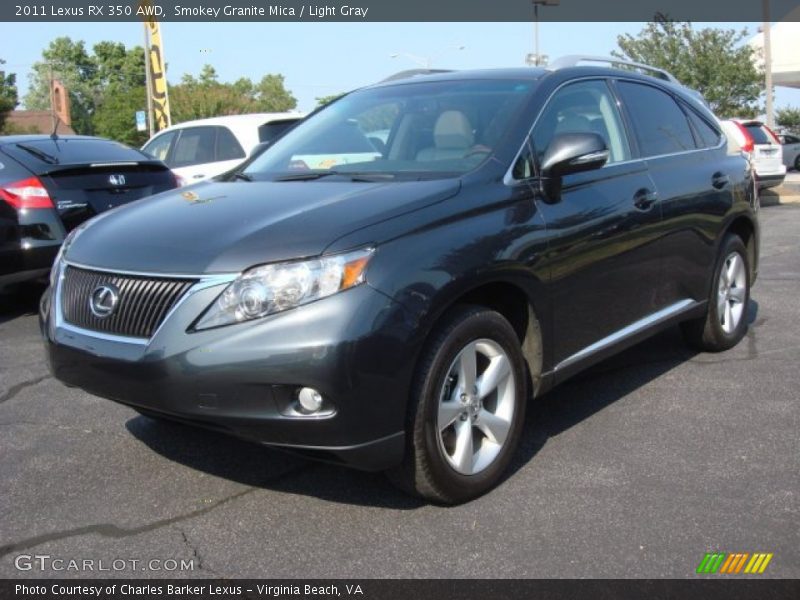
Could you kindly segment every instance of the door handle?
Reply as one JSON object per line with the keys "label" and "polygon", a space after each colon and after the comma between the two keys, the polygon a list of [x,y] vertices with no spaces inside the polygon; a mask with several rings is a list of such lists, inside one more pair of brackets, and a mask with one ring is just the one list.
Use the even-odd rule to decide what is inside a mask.
{"label": "door handle", "polygon": [[658,196],[656,192],[646,188],[642,188],[635,193],[633,199],[634,206],[638,209],[643,211],[647,211],[651,209],[653,205],[657,200]]}
{"label": "door handle", "polygon": [[194,176],[193,174],[193,179],[199,179],[204,177],[206,175],[202,174],[195,174]]}
{"label": "door handle", "polygon": [[728,175],[721,172],[716,172],[712,177],[712,186],[716,189],[721,189],[725,187],[729,183],[730,179]]}

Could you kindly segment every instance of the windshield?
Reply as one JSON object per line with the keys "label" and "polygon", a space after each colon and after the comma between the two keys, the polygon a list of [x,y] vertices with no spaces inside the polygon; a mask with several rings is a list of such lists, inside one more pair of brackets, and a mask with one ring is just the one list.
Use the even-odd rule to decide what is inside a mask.
{"label": "windshield", "polygon": [[528,98],[534,82],[521,80],[468,80],[409,84],[367,89],[349,94],[299,124],[243,170],[248,178],[257,180],[309,178],[335,174],[414,179],[457,176],[473,169],[488,157]]}

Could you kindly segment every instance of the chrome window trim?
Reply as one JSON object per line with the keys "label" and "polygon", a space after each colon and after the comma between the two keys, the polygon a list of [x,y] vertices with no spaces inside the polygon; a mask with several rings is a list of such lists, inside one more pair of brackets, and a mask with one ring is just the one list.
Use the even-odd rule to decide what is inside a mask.
{"label": "chrome window trim", "polygon": [[[533,132],[543,113],[555,94],[559,92],[563,87],[580,81],[599,80],[607,82],[611,80],[628,82],[651,86],[673,96],[668,90],[652,83],[622,76],[611,76],[593,75],[572,79],[562,83],[549,95],[543,104],[513,160],[507,169],[503,179],[504,185],[515,185],[519,183],[538,179],[538,174],[524,179],[517,179],[513,177],[513,168],[517,161],[523,153]],[[717,146],[701,148],[650,156],[633,158],[628,160],[611,163],[601,167],[604,168],[641,162],[680,155],[689,155],[693,153],[720,149],[727,144],[725,132],[721,130],[721,140]],[[619,102],[617,102],[618,110],[622,110]]]}
{"label": "chrome window trim", "polygon": [[558,363],[554,369],[555,373],[584,360],[595,354],[613,346],[618,343],[649,328],[690,310],[700,305],[697,301],[690,299],[684,299],[668,306],[632,323],[625,327],[589,345]]}
{"label": "chrome window trim", "polygon": [[[177,310],[194,294],[207,288],[230,283],[240,276],[240,272],[229,273],[197,275],[154,273],[103,268],[96,267],[62,259],[58,267],[58,275],[56,279],[55,294],[54,321],[55,329],[67,331],[91,338],[120,343],[142,346],[148,345],[158,334],[164,325]],[[81,328],[65,321],[63,316],[61,291],[65,270],[68,266],[87,270],[113,274],[138,276],[156,279],[167,278],[198,279],[166,314],[160,324],[149,338],[123,336]]]}

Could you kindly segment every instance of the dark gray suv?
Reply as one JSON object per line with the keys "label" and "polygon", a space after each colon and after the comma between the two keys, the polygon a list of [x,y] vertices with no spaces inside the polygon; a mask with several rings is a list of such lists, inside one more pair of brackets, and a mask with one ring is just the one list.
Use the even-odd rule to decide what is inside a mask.
{"label": "dark gray suv", "polygon": [[214,181],[155,196],[146,202],[113,210],[77,229],[65,243],[41,306],[41,324],[54,374],[59,379],[157,418],[175,419],[363,469],[386,470],[401,487],[441,503],[461,502],[489,490],[505,471],[521,436],[526,403],[573,374],[667,326],[680,323],[690,343],[714,352],[734,346],[746,332],[749,293],[758,265],[757,198],[746,158],[731,154],[713,116],[695,96],[677,84],[626,71],[594,66],[448,73],[387,82],[348,94],[305,120],[243,168]]}

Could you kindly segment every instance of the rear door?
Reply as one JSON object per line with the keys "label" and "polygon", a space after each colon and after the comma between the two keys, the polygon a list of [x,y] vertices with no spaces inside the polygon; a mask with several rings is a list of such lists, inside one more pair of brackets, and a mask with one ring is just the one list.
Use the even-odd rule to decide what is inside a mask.
{"label": "rear door", "polygon": [[198,126],[180,129],[179,136],[173,145],[166,163],[189,184],[218,175],[236,166],[246,157],[246,153],[232,132],[225,126]]}
{"label": "rear door", "polygon": [[[5,146],[5,151],[21,162],[40,178],[58,212],[65,227],[68,231],[90,218],[107,210],[176,187],[175,177],[162,162],[152,159],[139,151],[113,141],[94,138],[61,138],[26,142],[24,146],[16,145]],[[34,152],[44,153],[50,159],[44,160]]]}
{"label": "rear door", "polygon": [[662,231],[652,239],[652,249],[662,257],[657,284],[659,305],[666,307],[675,307],[687,302],[705,300],[708,295],[707,283],[715,260],[717,229],[720,218],[732,206],[734,190],[743,183],[747,166],[746,160],[737,154],[729,155],[721,133],[715,123],[661,87],[638,81],[621,80],[616,83],[624,109],[633,125],[639,153],[646,161],[660,199],[662,214]]}

